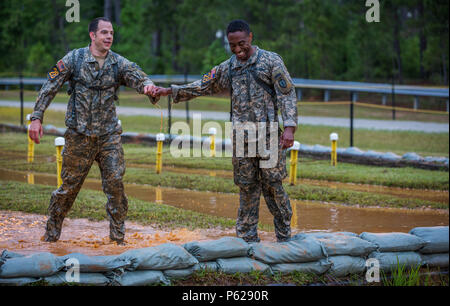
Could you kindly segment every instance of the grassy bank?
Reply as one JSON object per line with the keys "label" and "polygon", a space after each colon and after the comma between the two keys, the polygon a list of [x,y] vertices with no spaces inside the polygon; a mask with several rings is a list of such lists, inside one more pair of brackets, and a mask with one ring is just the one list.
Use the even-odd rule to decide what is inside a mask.
{"label": "grassy bank", "polygon": [[[178,208],[162,204],[151,203],[130,197],[128,197],[129,205],[127,219],[138,222],[145,225],[150,225],[161,228],[184,228],[195,229],[200,228],[207,229],[212,227],[231,228],[235,225],[235,220],[221,217],[217,217]],[[0,210],[18,211],[39,214],[47,214],[47,210],[51,194],[54,189],[54,186],[32,185],[23,183],[0,180]],[[82,189],[68,215],[69,218],[89,218],[87,219],[98,221],[107,219],[105,208],[106,198],[103,192]],[[267,225],[262,225],[267,230],[271,228]]]}
{"label": "grassy bank", "polygon": [[[186,189],[227,193],[239,193],[238,188],[231,177],[210,176],[209,174],[181,173],[162,170],[163,174],[156,174],[154,168],[146,166],[155,162],[140,160],[130,152],[126,152],[127,163],[131,159],[136,166],[128,167],[123,182]],[[413,208],[424,207],[447,209],[449,204],[411,198],[400,198],[395,196],[340,188],[325,187],[302,184],[292,186],[285,184],[286,190],[292,199],[341,203],[349,205]],[[31,171],[41,173],[56,174],[56,168],[53,155],[54,148],[46,139],[40,147],[44,157],[31,164],[25,163],[25,155],[20,155],[6,145],[2,145],[1,153],[4,158],[0,160],[0,168],[23,171]],[[448,173],[442,173],[435,171],[429,171],[417,169],[409,169],[412,173],[407,177],[400,172],[394,175],[387,175],[387,171],[408,171],[404,169],[385,169],[385,173],[379,172],[380,177],[390,177],[390,183],[394,182],[409,186],[420,186],[448,188]],[[355,179],[359,176],[363,179],[365,174],[371,167],[362,168],[356,165],[348,165],[348,177]],[[87,178],[100,179],[100,173],[97,166],[93,166]],[[4,134],[0,141],[5,141],[9,136],[11,141],[18,135],[14,134]],[[206,163],[210,163],[212,159],[204,158],[198,158],[197,166],[201,160],[206,159]],[[332,171],[324,165],[321,171],[324,173]],[[149,154],[149,147],[143,147],[147,152],[147,159]],[[139,149],[139,145],[131,145],[135,149]],[[14,146],[14,142],[10,141],[10,146]],[[126,151],[128,150],[128,145],[124,145]],[[357,175],[353,174],[355,166]],[[309,172],[314,173],[313,167]],[[165,166],[169,162],[164,160]],[[139,168],[139,161],[143,163]],[[153,150],[153,158],[155,153]]]}
{"label": "grassy bank", "polygon": [[[321,97],[312,99],[321,103],[298,102],[298,106],[299,114],[303,116],[338,117],[345,118],[349,118],[349,106],[337,103],[322,103]],[[230,101],[228,97],[210,97],[206,96],[197,98],[189,101],[189,110],[203,110],[229,112],[230,106]],[[449,118],[448,114],[433,114],[409,111],[396,110],[396,120],[418,121],[431,122],[449,122]],[[392,110],[388,108],[383,109],[364,106],[362,105],[355,105],[354,114],[355,118],[390,120],[392,119]],[[121,91],[119,95],[120,101],[120,106],[153,108],[147,97],[138,94],[133,90],[129,90]],[[0,100],[19,100],[19,91],[15,90],[0,90]],[[38,92],[28,90],[24,92],[24,101],[35,102]],[[67,103],[69,97],[63,90],[55,96],[54,102],[61,103]],[[372,94],[366,97],[362,94],[360,94],[361,101],[375,101],[380,106],[381,96],[374,99]],[[174,109],[185,110],[186,106],[185,103],[173,103],[172,108]],[[162,97],[159,103],[162,108],[167,108],[167,97]],[[348,100],[349,95],[340,95],[336,98],[341,101]],[[408,100],[407,104],[403,103],[405,107],[412,108],[412,99]],[[421,104],[421,108],[427,108],[428,104],[427,102]],[[441,106],[444,105],[442,101]]]}
{"label": "grassy bank", "polygon": [[[372,150],[382,152],[393,152],[399,155],[402,155],[408,152],[415,152],[420,155],[425,156],[449,156],[449,140],[448,133],[430,133],[399,131],[379,131],[360,129],[354,130],[354,146],[364,150]],[[329,135],[333,132],[338,133],[339,137],[338,146],[344,148],[350,145],[349,141],[350,137],[349,128],[321,126],[301,125],[295,135],[295,139],[301,143],[311,145],[317,144],[330,146]],[[137,116],[120,116],[124,132],[157,133],[161,131],[161,121],[159,117]],[[20,124],[20,108],[0,107],[0,122],[5,123]],[[50,124],[59,127],[65,127],[64,118],[64,113],[47,110],[44,119],[44,124]],[[164,116],[162,126],[162,132],[168,133],[168,118]],[[225,121],[216,121],[221,127],[223,132],[218,134],[218,137],[224,137],[225,125]],[[184,120],[173,118],[172,124],[179,121],[184,122]],[[32,109],[24,109],[24,114],[31,113]],[[193,131],[193,123],[191,119],[190,124],[190,130]],[[202,125],[206,124],[209,121],[203,120]],[[172,134],[179,132],[172,130]]]}
{"label": "grassy bank", "polygon": [[[406,188],[448,190],[449,186],[449,179],[448,172],[442,171],[434,171],[412,168],[396,168],[380,167],[341,163],[336,167],[331,167],[328,160],[313,160],[301,157],[297,172],[299,179],[314,179],[362,184],[370,184]],[[32,165],[26,164],[27,144],[25,134],[11,133],[3,133],[0,138],[0,167],[15,170],[30,170],[40,172],[55,173],[56,166],[54,162],[55,149],[53,144],[54,136],[44,136],[40,145],[35,145],[36,162]],[[156,147],[134,144],[124,144],[126,164],[133,164],[133,167],[127,167],[127,177],[132,181],[141,177],[151,177],[154,170],[151,166],[155,164],[156,156]],[[200,157],[194,157],[176,158],[171,156],[169,148],[164,148],[163,165],[167,170],[171,167],[177,167],[212,170],[232,170],[231,158],[227,157],[218,158]],[[178,181],[177,177],[196,177],[191,173],[182,174],[172,173],[174,181]],[[207,175],[201,183],[211,188],[211,177]],[[162,176],[155,176],[155,183],[159,180],[164,180],[165,175],[170,174],[164,169]],[[97,167],[92,167],[91,175],[98,176]],[[228,189],[233,193],[236,189]],[[194,188],[201,188],[199,185]]]}

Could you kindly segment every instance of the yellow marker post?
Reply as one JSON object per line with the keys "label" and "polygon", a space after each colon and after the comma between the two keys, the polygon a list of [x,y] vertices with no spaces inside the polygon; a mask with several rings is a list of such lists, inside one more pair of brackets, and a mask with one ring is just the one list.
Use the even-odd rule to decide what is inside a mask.
{"label": "yellow marker post", "polygon": [[161,173],[162,169],[162,156],[163,142],[165,139],[165,135],[162,133],[158,133],[156,136],[157,143],[157,147],[156,166],[156,173],[159,174]]}
{"label": "yellow marker post", "polygon": [[215,157],[216,155],[215,138],[216,133],[217,135],[217,130],[214,128],[210,128],[208,132],[210,136],[210,155],[211,157]]}
{"label": "yellow marker post", "polygon": [[336,166],[337,164],[337,146],[338,134],[336,133],[332,133],[330,134],[331,148],[331,164],[332,166]]}
{"label": "yellow marker post", "polygon": [[155,202],[158,203],[162,203],[162,191],[160,187],[159,186],[155,188],[155,199],[156,197]]}
{"label": "yellow marker post", "polygon": [[290,172],[289,181],[290,185],[295,185],[297,180],[297,172],[298,156],[298,152],[300,148],[300,144],[298,141],[294,141],[294,143],[292,147],[291,147]]}
{"label": "yellow marker post", "polygon": [[57,172],[57,187],[59,188],[62,184],[61,172],[62,166],[62,150],[65,144],[65,139],[62,137],[58,137],[56,138],[55,139],[56,152]]}
{"label": "yellow marker post", "polygon": [[34,174],[32,173],[27,173],[27,183],[30,184],[34,184]]}
{"label": "yellow marker post", "polygon": [[297,207],[296,203],[291,203],[292,213],[291,222],[291,226],[292,228],[296,228],[298,225]]}
{"label": "yellow marker post", "polygon": [[28,114],[26,118],[27,122],[27,129],[28,147],[28,152],[27,159],[28,163],[33,163],[34,161],[34,141],[30,138],[29,134],[29,130],[31,122],[31,114]]}

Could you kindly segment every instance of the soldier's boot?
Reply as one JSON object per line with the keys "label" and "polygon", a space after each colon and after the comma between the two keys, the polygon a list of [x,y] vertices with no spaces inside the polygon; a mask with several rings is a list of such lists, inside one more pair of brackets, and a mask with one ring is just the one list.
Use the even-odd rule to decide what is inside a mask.
{"label": "soldier's boot", "polygon": [[270,212],[274,216],[274,220],[275,232],[278,242],[285,242],[290,240],[291,236],[291,230],[290,223],[292,215],[292,211],[289,198],[283,187],[281,182],[263,182],[262,187],[263,195]]}
{"label": "soldier's boot", "polygon": [[240,186],[240,206],[238,212],[238,217],[236,223],[236,231],[237,237],[241,238],[247,242],[259,242],[260,240],[257,233],[257,228],[259,216],[259,207],[261,191],[261,186],[259,183],[255,183],[248,186]]}
{"label": "soldier's boot", "polygon": [[106,210],[108,217],[110,221],[110,239],[120,245],[124,245],[125,231],[125,221],[128,209],[128,201],[124,191],[123,183],[120,181],[110,181],[104,185],[104,191],[107,196],[108,200],[106,204]]}
{"label": "soldier's boot", "polygon": [[62,186],[53,192],[50,200],[50,204],[48,209],[49,217],[47,221],[46,227],[46,231],[44,235],[43,240],[47,242],[55,242],[59,240],[61,233],[62,229],[62,225],[65,217],[70,209],[75,199],[76,194],[66,192],[63,188]]}

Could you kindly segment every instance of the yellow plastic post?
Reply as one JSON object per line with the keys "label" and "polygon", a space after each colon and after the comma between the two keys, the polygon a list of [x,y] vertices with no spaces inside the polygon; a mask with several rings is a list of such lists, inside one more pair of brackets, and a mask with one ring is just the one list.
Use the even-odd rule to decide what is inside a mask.
{"label": "yellow plastic post", "polygon": [[34,174],[32,173],[27,173],[27,183],[30,184],[34,184]]}
{"label": "yellow plastic post", "polygon": [[32,139],[30,138],[29,134],[29,130],[31,122],[31,116],[29,113],[26,118],[27,120],[27,131],[28,145],[28,149],[27,162],[29,163],[33,163],[34,161],[34,143]]}
{"label": "yellow plastic post", "polygon": [[290,169],[290,173],[289,180],[290,185],[295,185],[297,180],[297,172],[298,156],[298,152],[300,148],[300,144],[298,141],[294,141],[294,143],[291,149]]}
{"label": "yellow plastic post", "polygon": [[64,146],[65,142],[65,139],[62,137],[57,137],[55,140],[56,152],[57,172],[57,187],[59,188],[62,184],[61,172],[62,166],[62,150]]}
{"label": "yellow plastic post", "polygon": [[330,134],[331,146],[331,164],[332,166],[336,166],[337,164],[337,146],[338,134],[336,133],[332,133]]}
{"label": "yellow plastic post", "polygon": [[297,207],[296,203],[291,203],[292,207],[292,212],[291,223],[291,227],[296,228],[298,224],[297,218],[298,220],[297,213]]}
{"label": "yellow plastic post", "polygon": [[217,134],[217,130],[215,128],[211,128],[209,129],[210,141],[210,155],[211,157],[215,157],[216,156],[215,139],[215,135]]}
{"label": "yellow plastic post", "polygon": [[162,203],[162,191],[160,187],[156,187],[155,190],[155,199],[156,197],[155,202],[158,203]]}
{"label": "yellow plastic post", "polygon": [[159,174],[162,172],[162,156],[163,142],[165,139],[165,137],[163,133],[159,133],[156,135],[157,145],[156,166],[156,173]]}

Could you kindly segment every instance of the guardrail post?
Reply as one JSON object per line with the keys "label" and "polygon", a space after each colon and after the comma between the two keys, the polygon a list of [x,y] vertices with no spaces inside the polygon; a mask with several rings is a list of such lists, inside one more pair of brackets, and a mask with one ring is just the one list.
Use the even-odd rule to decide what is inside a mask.
{"label": "guardrail post", "polygon": [[350,105],[350,147],[353,147],[353,130],[354,112],[354,102],[353,100],[354,94],[352,91],[350,94],[351,98]]}
{"label": "guardrail post", "polygon": [[448,114],[449,110],[449,100],[447,100],[446,103],[446,111]]}
{"label": "guardrail post", "polygon": [[414,96],[414,103],[413,107],[415,111],[416,110],[419,108],[419,100],[418,96]]}
{"label": "guardrail post", "polygon": [[329,90],[325,90],[324,93],[324,102],[328,102],[330,97],[330,92]]}
{"label": "guardrail post", "polygon": [[382,95],[382,105],[386,105],[387,101],[387,96],[386,95]]}
{"label": "guardrail post", "polygon": [[301,88],[296,88],[297,101],[301,101],[302,99],[302,92]]}

